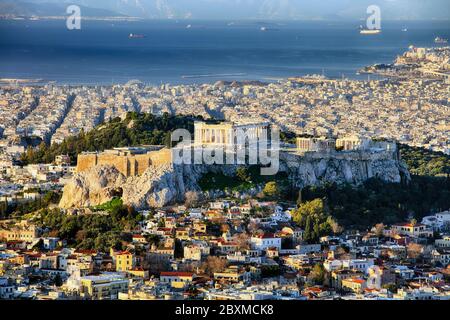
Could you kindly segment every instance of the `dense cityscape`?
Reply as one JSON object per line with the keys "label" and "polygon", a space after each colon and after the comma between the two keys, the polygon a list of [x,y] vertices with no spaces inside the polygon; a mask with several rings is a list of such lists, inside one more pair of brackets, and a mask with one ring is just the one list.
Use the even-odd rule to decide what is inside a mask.
{"label": "dense cityscape", "polygon": [[[449,98],[450,47],[411,48],[391,65],[366,67],[362,72],[388,78],[371,80],[330,79],[317,75],[274,82],[219,82],[214,84],[149,86],[133,80],[125,85],[96,86],[20,85],[11,80],[0,89],[0,299],[77,300],[117,299],[124,300],[310,300],[356,299],[373,300],[448,300],[450,296],[450,227],[448,168],[450,149]],[[237,127],[264,129],[267,123],[283,132],[281,162],[293,166],[272,177],[259,178],[251,165],[218,170],[203,167],[180,170],[172,162],[165,139],[179,123],[194,127],[195,138],[201,145],[223,143],[222,132],[233,134]],[[417,176],[416,163],[400,144],[434,154],[441,161],[434,178]],[[152,135],[141,137],[141,128],[152,125]],[[391,192],[390,201],[368,191]],[[427,190],[412,190],[428,182]],[[198,118],[212,124],[200,126]],[[140,144],[130,146],[131,137]],[[370,192],[357,201],[362,192]]]}

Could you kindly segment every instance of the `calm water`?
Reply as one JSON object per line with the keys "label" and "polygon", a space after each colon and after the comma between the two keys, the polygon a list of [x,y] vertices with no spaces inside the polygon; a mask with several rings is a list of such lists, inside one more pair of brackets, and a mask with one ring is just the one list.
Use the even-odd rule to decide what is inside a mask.
{"label": "calm water", "polygon": [[[0,21],[0,78],[21,78],[34,79],[39,78],[60,83],[123,83],[134,78],[151,84],[168,83],[197,83],[237,79],[265,80],[323,72],[329,77],[356,77],[355,72],[363,66],[375,63],[389,63],[410,45],[423,46],[434,46],[434,38],[439,35],[450,39],[450,27],[448,22],[416,22],[412,23],[384,22],[382,35],[360,35],[357,29],[360,23],[301,22],[264,24],[255,22],[236,22],[230,26],[228,22],[175,21],[123,22],[83,21],[81,31],[70,31],[65,28],[65,21]],[[146,34],[144,39],[128,39],[129,33]],[[267,26],[268,32],[260,31],[261,26]],[[406,26],[409,32],[401,31]],[[186,28],[187,24],[191,24],[192,28]]]}

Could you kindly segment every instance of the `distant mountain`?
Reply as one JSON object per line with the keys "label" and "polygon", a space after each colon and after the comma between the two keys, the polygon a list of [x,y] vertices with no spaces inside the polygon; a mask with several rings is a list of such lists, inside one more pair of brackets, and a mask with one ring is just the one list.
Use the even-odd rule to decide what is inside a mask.
{"label": "distant mountain", "polygon": [[[226,19],[230,20],[239,19],[297,19],[314,20],[337,19],[361,19],[366,17],[366,10],[368,6],[374,4],[373,0],[324,0],[320,1],[302,0],[28,0],[20,2],[9,0],[0,0],[0,14],[3,10],[12,10],[34,12],[58,12],[69,4],[78,4],[86,8],[85,15],[93,15],[91,10],[107,10],[94,12],[98,15],[113,15],[117,13],[129,16],[136,16],[144,18],[163,19],[169,18],[180,19],[186,18],[201,19]],[[374,3],[380,6],[383,19],[396,20],[408,20],[449,19],[450,15],[450,6],[448,0],[378,0]],[[9,3],[9,6],[2,6],[3,3]],[[11,4],[16,5],[11,9]]]}
{"label": "distant mountain", "polygon": [[[38,2],[40,1],[27,2],[7,0],[0,0],[0,14],[5,14],[27,16],[62,16],[66,15],[66,11],[68,4],[62,3],[62,0],[58,3],[54,2]],[[102,17],[121,16],[123,15],[108,9],[100,8],[96,8],[80,5],[80,8],[83,15],[87,17]]]}

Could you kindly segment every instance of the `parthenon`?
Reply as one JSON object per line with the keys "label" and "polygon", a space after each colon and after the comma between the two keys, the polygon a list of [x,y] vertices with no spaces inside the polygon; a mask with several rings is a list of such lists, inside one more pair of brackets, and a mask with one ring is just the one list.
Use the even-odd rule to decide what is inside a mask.
{"label": "parthenon", "polygon": [[[245,134],[245,136],[256,141],[263,139],[267,139],[268,133],[269,123],[260,123],[237,125],[233,123],[226,122],[218,124],[210,124],[203,122],[196,122],[194,126],[195,128],[195,145],[213,145],[234,146],[241,142],[238,138],[238,133],[241,132]],[[262,134],[266,130],[265,135]]]}

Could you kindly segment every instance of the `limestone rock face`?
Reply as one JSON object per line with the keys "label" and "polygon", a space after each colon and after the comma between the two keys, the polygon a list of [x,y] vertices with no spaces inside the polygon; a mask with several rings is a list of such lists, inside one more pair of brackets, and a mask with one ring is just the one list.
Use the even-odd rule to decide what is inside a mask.
{"label": "limestone rock face", "polygon": [[403,180],[410,181],[410,176],[406,164],[402,161],[394,158],[384,157],[367,157],[360,159],[349,157],[336,158],[332,157],[316,158],[306,158],[293,155],[285,155],[281,160],[281,167],[288,173],[290,178],[297,187],[302,187],[316,185],[320,185],[327,182],[335,182],[338,184],[348,183],[357,185],[371,178],[378,178],[386,182],[399,183]]}
{"label": "limestone rock face", "polygon": [[176,201],[183,201],[186,191],[195,191],[199,190],[197,183],[197,179],[202,175],[196,171],[194,166],[180,166],[169,164],[165,165],[150,167],[140,176],[128,178],[127,182],[123,185],[123,194],[122,198],[125,204],[131,205],[138,209],[153,207],[161,207]]}
{"label": "limestone rock face", "polygon": [[289,168],[290,174],[290,178],[294,180],[296,186],[301,187],[313,185],[319,185],[328,182],[335,182],[338,184],[348,183],[357,185],[371,178],[375,177],[387,182],[400,183],[403,177],[409,180],[409,174],[406,168],[399,165],[395,160],[357,161],[350,161],[330,159],[310,162],[305,162],[301,161],[297,166]]}
{"label": "limestone rock face", "polygon": [[63,195],[59,205],[62,208],[76,208],[93,206],[101,204],[111,200],[116,193],[119,192],[122,185],[126,180],[125,176],[120,173],[115,167],[109,166],[96,166],[85,172],[76,174],[68,184],[66,184],[63,190]]}
{"label": "limestone rock face", "polygon": [[[60,207],[65,208],[78,208],[99,205],[112,199],[120,189],[124,204],[131,205],[138,209],[162,207],[174,203],[184,201],[185,193],[189,191],[200,191],[198,180],[207,172],[221,173],[232,178],[238,166],[228,165],[184,165],[167,164],[150,167],[140,176],[126,178],[113,167],[104,166],[94,167],[85,172],[77,174],[72,179],[65,187]],[[399,183],[403,180],[409,180],[410,176],[405,164],[394,157],[374,157],[370,156],[361,158],[347,156],[337,157],[303,157],[291,154],[285,154],[280,157],[280,171],[287,172],[290,180],[299,188],[307,186],[323,184],[327,182],[359,184],[370,178],[376,177],[387,182]],[[215,194],[210,192],[206,196]]]}
{"label": "limestone rock face", "polygon": [[197,182],[205,171],[204,166],[198,166],[176,165],[169,164],[165,165],[155,166],[150,167],[140,176],[126,178],[115,167],[105,166],[94,167],[84,172],[76,174],[68,184],[63,188],[63,196],[60,202],[59,206],[64,209],[73,208],[79,208],[99,205],[111,200],[115,196],[119,193],[121,193],[124,204],[133,206],[138,209],[142,209],[150,207],[161,207],[174,202],[184,200],[184,196],[187,191],[198,191],[199,189]]}

